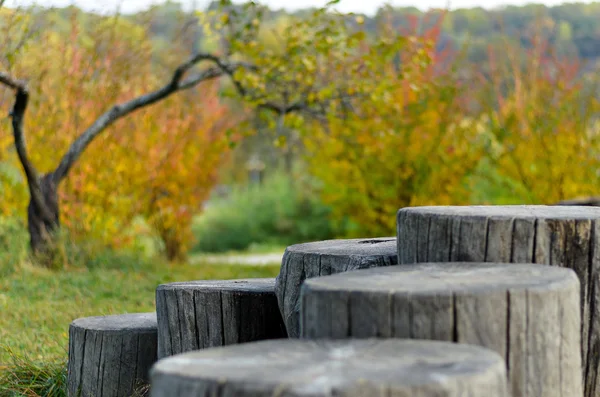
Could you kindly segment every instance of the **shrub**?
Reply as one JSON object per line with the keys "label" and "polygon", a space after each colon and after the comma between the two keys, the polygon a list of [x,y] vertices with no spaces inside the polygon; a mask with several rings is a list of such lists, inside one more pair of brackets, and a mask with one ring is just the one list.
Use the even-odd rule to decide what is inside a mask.
{"label": "shrub", "polygon": [[343,224],[335,225],[329,220],[330,208],[319,200],[318,187],[315,181],[303,177],[292,178],[279,174],[275,174],[265,180],[262,185],[240,186],[234,188],[228,198],[213,201],[196,221],[194,227],[194,232],[197,242],[193,251],[212,252],[221,252],[246,249],[253,244],[287,245],[306,241],[327,239],[342,234]]}

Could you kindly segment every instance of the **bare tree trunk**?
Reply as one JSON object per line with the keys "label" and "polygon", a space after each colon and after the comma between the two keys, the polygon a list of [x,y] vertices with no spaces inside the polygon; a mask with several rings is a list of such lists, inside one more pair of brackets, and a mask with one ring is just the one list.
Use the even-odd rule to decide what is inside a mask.
{"label": "bare tree trunk", "polygon": [[[47,248],[50,241],[59,228],[59,212],[57,187],[52,174],[46,174],[41,178],[39,186],[42,200],[45,208],[43,209],[31,198],[28,207],[28,228],[30,236],[30,242],[31,248],[34,254],[41,253]],[[44,216],[44,211],[51,217]],[[31,197],[35,196],[32,191]]]}

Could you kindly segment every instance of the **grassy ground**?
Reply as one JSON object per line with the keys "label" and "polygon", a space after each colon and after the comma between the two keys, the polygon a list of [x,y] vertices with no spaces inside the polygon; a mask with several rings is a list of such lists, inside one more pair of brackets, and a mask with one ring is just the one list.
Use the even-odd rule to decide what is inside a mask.
{"label": "grassy ground", "polygon": [[[15,360],[20,361],[19,366],[26,367],[30,374],[18,375],[23,379],[31,377],[37,365],[41,378],[30,381],[43,382],[53,376],[60,377],[64,375],[62,369],[67,357],[69,322],[80,317],[135,312],[153,311],[155,307],[154,298],[155,288],[162,283],[187,280],[274,277],[278,272],[280,266],[250,266],[198,263],[191,265],[167,265],[158,261],[153,263],[140,263],[118,268],[105,267],[73,269],[60,271],[52,271],[28,265],[23,265],[0,278],[0,396],[26,395],[33,396],[42,395],[36,391],[16,393],[10,391],[8,383],[16,380],[6,380],[9,368],[15,368]],[[61,396],[60,392],[44,395]],[[50,382],[61,383],[56,380]]]}

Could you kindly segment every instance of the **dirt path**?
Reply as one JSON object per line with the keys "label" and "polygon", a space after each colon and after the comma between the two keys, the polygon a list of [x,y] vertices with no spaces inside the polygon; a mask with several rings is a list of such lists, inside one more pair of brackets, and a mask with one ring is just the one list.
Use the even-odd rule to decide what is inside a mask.
{"label": "dirt path", "polygon": [[267,254],[259,254],[237,255],[202,255],[191,258],[191,263],[217,263],[234,264],[251,266],[270,265],[280,265],[283,253],[269,253]]}

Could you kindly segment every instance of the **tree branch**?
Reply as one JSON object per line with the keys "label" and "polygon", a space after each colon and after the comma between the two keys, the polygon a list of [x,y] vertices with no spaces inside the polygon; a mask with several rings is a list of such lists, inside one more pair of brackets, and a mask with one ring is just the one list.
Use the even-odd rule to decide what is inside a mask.
{"label": "tree branch", "polygon": [[[307,98],[307,94],[304,95],[305,97],[289,104],[270,102],[272,101],[266,101],[258,104],[257,108],[267,109],[279,114],[287,114],[295,112],[305,112],[316,118],[323,118],[327,112],[327,108],[332,102],[339,101],[342,110],[349,111],[354,111],[351,101],[353,99],[362,96],[358,94],[348,94],[342,91],[337,95],[323,101],[318,101],[311,104]],[[319,109],[312,109],[316,106]]]}
{"label": "tree branch", "polygon": [[50,222],[54,221],[52,215],[45,204],[39,178],[38,173],[28,157],[23,128],[23,122],[29,99],[29,94],[26,83],[0,71],[0,82],[14,90],[15,90],[15,102],[9,115],[12,120],[14,142],[18,157],[26,175],[31,197],[33,203],[39,211],[44,221]]}
{"label": "tree branch", "polygon": [[26,92],[26,83],[23,81],[16,79],[9,75],[3,72],[0,72],[0,83],[1,83],[15,90],[25,90]]}
{"label": "tree branch", "polygon": [[[296,112],[305,112],[316,119],[325,120],[326,108],[329,102],[337,100],[341,101],[341,106],[353,111],[350,100],[358,96],[345,93],[341,93],[337,96],[331,98],[327,101],[323,102],[309,103],[307,91],[302,98],[294,102],[288,104],[286,99],[282,103],[278,103],[271,101],[267,101],[259,102],[256,106],[257,108],[269,110],[279,114],[288,114]],[[231,69],[226,65],[222,64],[217,57],[214,61],[224,73],[228,75],[233,83],[239,95],[243,97],[247,97],[251,95],[241,82],[234,77],[235,69]],[[244,67],[255,72],[258,69],[253,65],[246,65]],[[318,110],[311,108],[311,106],[318,106]],[[250,98],[255,100],[258,98]]]}
{"label": "tree branch", "polygon": [[[302,99],[290,104],[281,104],[270,101],[265,101],[256,105],[259,108],[270,110],[279,114],[287,114],[295,112],[302,112],[304,111],[309,113],[316,117],[319,117],[310,109],[310,105],[307,98]],[[243,97],[249,96],[248,90],[244,87],[242,83],[234,77],[235,70],[225,64],[221,63],[219,59],[215,57],[214,61],[225,74],[227,74],[233,83],[239,95]],[[244,64],[244,68],[254,71],[258,70],[254,65]]]}
{"label": "tree branch", "polygon": [[13,133],[14,137],[14,142],[20,162],[21,162],[28,181],[37,181],[38,179],[37,171],[28,158],[23,130],[23,121],[28,102],[29,95],[26,88],[20,88],[16,90],[14,105],[10,113],[12,120]]}
{"label": "tree branch", "polygon": [[282,105],[271,102],[266,102],[258,104],[258,107],[261,108],[273,111],[277,113],[284,114],[288,114],[294,112],[298,112],[308,110],[309,106],[306,101],[300,101],[287,105]]}
{"label": "tree branch", "polygon": [[216,68],[210,68],[195,76],[191,78],[185,80],[180,83],[178,90],[183,90],[187,89],[192,88],[201,82],[210,79],[219,77],[223,75],[223,73],[220,69]]}
{"label": "tree branch", "polygon": [[[247,66],[241,63],[226,63],[213,54],[200,53],[195,55],[176,69],[169,83],[157,90],[140,96],[131,100],[114,106],[103,114],[86,130],[75,140],[61,160],[57,168],[53,173],[53,179],[57,185],[66,176],[73,165],[93,139],[117,120],[141,108],[148,106],[166,98],[177,91],[191,88],[203,81],[219,77],[225,74],[233,74],[238,67]],[[195,65],[202,61],[211,61],[219,66],[210,68],[187,80],[183,80],[184,75]]]}

